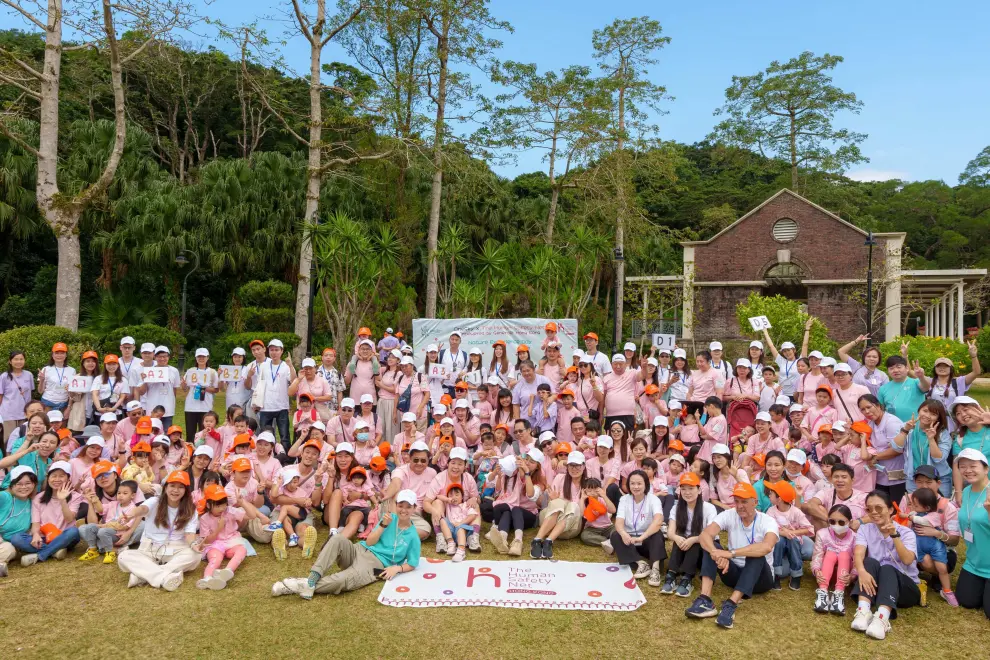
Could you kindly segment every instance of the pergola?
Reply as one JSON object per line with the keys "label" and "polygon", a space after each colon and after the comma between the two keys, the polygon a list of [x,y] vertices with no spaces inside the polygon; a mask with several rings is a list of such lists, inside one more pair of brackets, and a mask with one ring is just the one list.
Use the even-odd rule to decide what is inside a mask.
{"label": "pergola", "polygon": [[975,284],[987,275],[987,269],[947,269],[945,270],[901,270],[901,294],[903,302],[915,305],[924,309],[925,319],[925,336],[941,336],[950,337],[962,341],[966,335],[963,320],[965,311],[964,300],[966,286]]}

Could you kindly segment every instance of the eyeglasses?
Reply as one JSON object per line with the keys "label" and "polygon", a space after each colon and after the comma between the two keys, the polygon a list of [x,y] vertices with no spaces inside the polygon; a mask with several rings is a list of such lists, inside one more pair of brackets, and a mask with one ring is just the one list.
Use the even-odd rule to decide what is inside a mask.
{"label": "eyeglasses", "polygon": [[348,411],[353,412],[354,408],[347,407],[343,407],[342,406],[341,411]]}
{"label": "eyeglasses", "polygon": [[428,463],[428,459],[413,459],[412,458],[411,463],[416,464],[426,464]]}
{"label": "eyeglasses", "polygon": [[866,511],[870,513],[882,513],[887,510],[887,506],[874,506],[872,507],[866,507]]}
{"label": "eyeglasses", "polygon": [[515,434],[519,434],[523,433],[525,429],[514,429],[513,432]]}
{"label": "eyeglasses", "polygon": [[843,520],[835,519],[828,519],[828,524],[833,525],[838,525],[843,526],[847,525],[847,521]]}

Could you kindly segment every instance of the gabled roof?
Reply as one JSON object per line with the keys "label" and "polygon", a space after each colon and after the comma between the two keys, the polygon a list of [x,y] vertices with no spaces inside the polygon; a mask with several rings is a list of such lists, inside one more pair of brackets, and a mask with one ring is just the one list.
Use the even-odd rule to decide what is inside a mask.
{"label": "gabled roof", "polygon": [[785,188],[779,191],[751,210],[727,227],[711,238],[699,241],[687,241],[681,242],[681,246],[705,245],[710,243],[731,230],[767,205],[783,195],[789,195],[827,215],[836,221],[857,232],[865,237],[869,234],[860,228],[844,220],[839,216],[792,191]]}

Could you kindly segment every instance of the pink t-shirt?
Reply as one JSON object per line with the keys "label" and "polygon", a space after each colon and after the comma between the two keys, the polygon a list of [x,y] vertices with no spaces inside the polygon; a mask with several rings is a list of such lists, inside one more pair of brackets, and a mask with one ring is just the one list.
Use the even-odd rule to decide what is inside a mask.
{"label": "pink t-shirt", "polygon": [[570,491],[570,498],[567,498],[565,492],[564,483],[567,475],[563,474],[559,474],[554,477],[552,484],[552,490],[556,491],[560,496],[560,498],[573,503],[580,503],[582,496],[582,490],[580,484],[576,482],[572,482]]}
{"label": "pink t-shirt", "polygon": [[451,524],[456,526],[461,524],[470,517],[476,513],[470,506],[463,502],[457,505],[450,503],[445,504],[445,512],[444,516]]}
{"label": "pink t-shirt", "polygon": [[206,538],[219,528],[219,532],[213,543],[225,542],[240,538],[239,528],[240,522],[246,517],[243,509],[229,506],[221,516],[215,516],[209,513],[205,513],[199,517],[199,536]]}
{"label": "pink t-shirt", "polygon": [[339,443],[344,441],[354,443],[354,433],[356,422],[356,417],[352,416],[350,420],[345,423],[339,415],[330,420],[327,426],[327,441],[333,448]]}
{"label": "pink t-shirt", "polygon": [[748,440],[746,449],[744,453],[753,456],[766,453],[775,450],[785,452],[785,444],[780,438],[771,434],[764,440],[758,434],[754,434]]}
{"label": "pink t-shirt", "polygon": [[702,447],[697,457],[710,463],[714,446],[719,443],[728,444],[728,427],[726,419],[723,415],[718,415],[709,419],[703,427],[709,437],[703,440]]}
{"label": "pink t-shirt", "polygon": [[470,447],[475,448],[480,442],[480,430],[481,420],[477,417],[473,417],[465,422],[455,419],[454,424],[455,437],[465,438],[465,443],[469,431],[476,438]]}
{"label": "pink t-shirt", "polygon": [[233,478],[227,483],[224,489],[229,499],[229,503],[232,507],[238,495],[242,498],[253,503],[254,498],[258,495],[258,491],[259,485],[257,479],[252,475],[244,486],[239,487],[234,483]]}
{"label": "pink t-shirt", "polygon": [[558,401],[557,406],[557,430],[556,435],[558,442],[566,442],[574,445],[574,438],[571,429],[571,421],[576,417],[581,417],[581,414],[577,407],[573,405],[569,408],[565,408],[563,404]]}
{"label": "pink t-shirt", "polygon": [[257,456],[253,462],[255,466],[261,473],[264,479],[273,483],[274,483],[278,475],[281,473],[282,467],[281,463],[273,457],[269,457],[265,462],[258,461]]}
{"label": "pink t-shirt", "polygon": [[617,456],[610,459],[602,466],[599,457],[595,456],[586,462],[586,469],[588,476],[597,479],[602,482],[603,488],[607,480],[611,479],[618,482],[620,477],[621,461]]}
{"label": "pink t-shirt", "polygon": [[803,396],[802,403],[806,405],[812,405],[816,400],[816,389],[823,384],[828,384],[828,380],[823,374],[816,376],[810,372],[799,378],[798,385],[798,391],[803,392]]}
{"label": "pink t-shirt", "polygon": [[[308,394],[315,398],[330,395],[335,393],[331,391],[329,381],[317,373],[311,381],[304,377],[300,379],[296,394],[298,402],[298,397],[303,394]],[[321,402],[313,402],[317,406],[327,406],[326,400]]]}
{"label": "pink t-shirt", "polygon": [[360,397],[364,394],[370,394],[377,402],[377,389],[374,384],[373,364],[371,360],[365,361],[358,359],[355,366],[354,374],[351,381],[349,395],[356,402],[360,402]]}
{"label": "pink t-shirt", "polygon": [[[848,422],[862,421],[864,417],[858,406],[858,401],[861,396],[872,393],[867,387],[853,382],[848,389],[844,390],[838,387],[834,389],[833,400],[833,405],[836,410],[836,419]],[[850,421],[850,414],[852,417]]]}
{"label": "pink t-shirt", "polygon": [[[386,371],[383,369],[380,373],[381,380],[383,385],[395,386],[402,372],[392,370]],[[393,400],[397,399],[397,394],[394,392],[390,392],[383,387],[378,390],[379,399],[388,400]]]}
{"label": "pink t-shirt", "polygon": [[[343,506],[362,507],[370,507],[369,499],[374,493],[373,487],[367,480],[360,486],[350,480],[341,483],[340,490],[343,496]],[[353,493],[358,493],[362,496],[355,500],[349,500],[349,496]]]}
{"label": "pink t-shirt", "polygon": [[42,503],[43,492],[35,495],[32,501],[31,512],[31,519],[32,525],[37,524],[42,525],[51,524],[64,531],[75,524],[75,517],[81,505],[85,500],[82,494],[73,491],[66,500],[69,508],[73,515],[73,519],[65,520],[60,500],[53,495],[47,503]]}
{"label": "pink t-shirt", "polygon": [[481,423],[485,423],[492,424],[491,419],[493,408],[490,402],[486,400],[484,401],[480,401],[475,404],[479,412],[478,418]]}
{"label": "pink t-shirt", "polygon": [[675,428],[674,431],[682,442],[686,445],[693,445],[700,442],[700,427],[696,424],[686,424]]}
{"label": "pink t-shirt", "polygon": [[[876,484],[877,472],[875,468],[869,468],[866,462],[861,459],[861,447],[852,443],[848,443],[841,448],[840,454],[844,463],[853,468],[855,473],[853,481],[853,488],[867,493],[874,490]],[[868,453],[872,456],[876,455],[877,451],[872,447],[868,447]]]}
{"label": "pink t-shirt", "polygon": [[406,465],[395,469],[391,476],[392,480],[401,480],[401,489],[411,489],[416,493],[417,499],[417,512],[421,512],[424,498],[428,491],[430,484],[437,475],[437,471],[427,466],[420,475],[412,471],[411,465]]}
{"label": "pink t-shirt", "polygon": [[781,511],[775,506],[770,507],[767,512],[777,523],[780,528],[786,528],[794,531],[805,530],[814,533],[814,528],[806,516],[796,505],[792,505],[787,511]]}
{"label": "pink t-shirt", "polygon": [[635,397],[636,383],[639,378],[639,371],[628,369],[623,374],[609,373],[602,378],[605,397],[605,410],[608,417],[635,415]]}
{"label": "pink t-shirt", "polygon": [[[606,510],[606,512],[597,517],[593,522],[585,522],[585,526],[596,529],[607,529],[612,524],[610,515]],[[605,504],[604,499],[600,498],[595,498],[604,506]],[[583,510],[582,515],[583,517]]]}
{"label": "pink t-shirt", "polygon": [[733,474],[725,475],[720,471],[716,480],[716,494],[718,501],[727,506],[734,506],[734,497],[732,492],[737,483],[750,483],[750,479],[744,469],[738,469]]}
{"label": "pink t-shirt", "polygon": [[830,426],[836,421],[837,417],[836,409],[830,404],[821,409],[817,405],[813,406],[807,410],[801,424],[802,428],[808,429],[813,438],[817,438],[819,429],[826,424]]}
{"label": "pink t-shirt", "polygon": [[[588,410],[599,410],[600,405],[594,394],[594,390],[589,379],[584,379],[575,384],[570,384],[569,388],[573,390],[575,394],[575,405],[583,416],[587,416]],[[601,378],[596,376],[596,382],[601,388]]]}
{"label": "pink t-shirt", "polygon": [[689,391],[693,386],[692,400],[704,402],[709,396],[717,396],[717,390],[724,386],[724,374],[721,370],[710,368],[706,371],[696,370],[691,372],[688,382]]}
{"label": "pink t-shirt", "polygon": [[812,499],[818,500],[827,511],[833,506],[837,504],[844,504],[849,508],[852,514],[853,518],[862,518],[865,514],[865,505],[867,492],[858,490],[854,486],[852,494],[849,499],[845,500],[839,498],[835,491],[834,486],[829,484],[817,490]]}
{"label": "pink t-shirt", "polygon": [[477,484],[473,478],[468,474],[463,474],[458,477],[456,481],[452,481],[448,470],[444,470],[433,478],[427,488],[425,495],[425,500],[433,500],[439,495],[445,494],[448,486],[452,483],[460,483],[463,488],[463,496],[465,502],[473,498],[477,498],[479,494]]}
{"label": "pink t-shirt", "polygon": [[421,412],[419,407],[422,403],[424,396],[428,396],[430,392],[428,379],[413,372],[412,376],[399,375],[396,380],[397,398],[401,396],[410,385],[412,386],[410,393],[410,403],[409,412],[418,413],[418,420],[426,419],[427,413],[427,406],[424,404]]}
{"label": "pink t-shirt", "polygon": [[551,390],[554,394],[559,390],[558,385],[561,379],[561,369],[559,364],[552,364],[548,363],[544,365],[544,377],[548,379],[550,383]]}
{"label": "pink t-shirt", "polygon": [[621,479],[628,479],[628,477],[634,470],[642,469],[641,465],[634,460],[631,460],[622,464],[620,468],[619,473]]}

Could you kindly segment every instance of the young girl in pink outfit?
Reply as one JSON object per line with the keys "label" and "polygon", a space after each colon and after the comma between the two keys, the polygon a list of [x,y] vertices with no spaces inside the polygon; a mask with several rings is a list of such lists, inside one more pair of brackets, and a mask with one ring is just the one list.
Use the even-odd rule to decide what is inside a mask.
{"label": "young girl in pink outfit", "polygon": [[[836,504],[828,512],[828,526],[817,532],[811,564],[811,570],[818,584],[814,609],[818,613],[831,613],[841,616],[845,616],[844,597],[845,589],[854,576],[851,568],[853,562],[852,558],[856,535],[849,526],[853,516],[849,508],[842,504]],[[835,589],[831,593],[827,590],[834,577]]]}
{"label": "young girl in pink outfit", "polygon": [[[235,507],[228,507],[228,493],[218,484],[211,484],[204,489],[205,511],[200,517],[199,539],[191,546],[193,550],[204,553],[207,560],[203,578],[198,581],[196,586],[201,589],[219,590],[225,588],[227,584],[234,576],[234,572],[246,556],[247,552],[246,547],[241,543],[240,524],[248,514],[242,508],[235,508],[240,502],[240,496],[234,501]],[[229,559],[226,568],[219,568],[225,557]]]}

